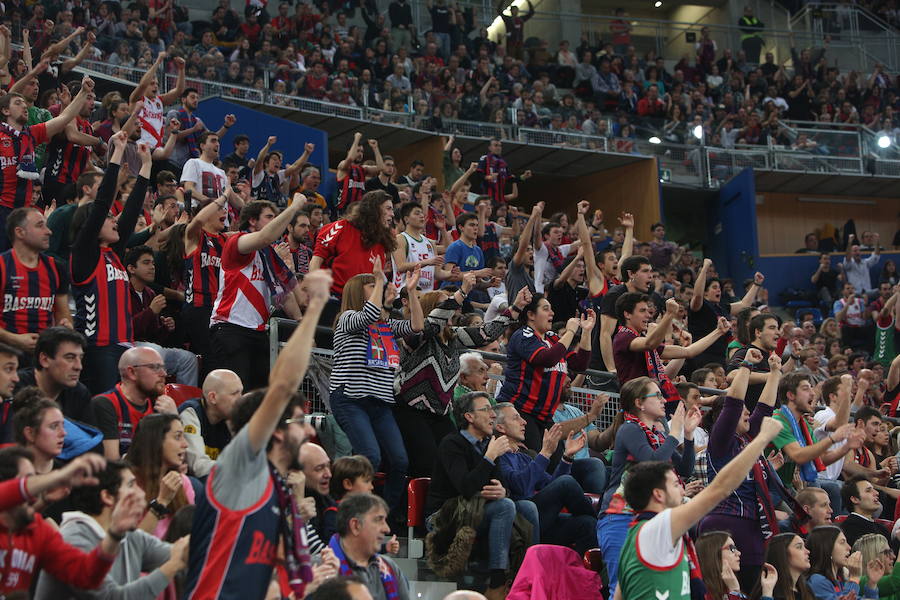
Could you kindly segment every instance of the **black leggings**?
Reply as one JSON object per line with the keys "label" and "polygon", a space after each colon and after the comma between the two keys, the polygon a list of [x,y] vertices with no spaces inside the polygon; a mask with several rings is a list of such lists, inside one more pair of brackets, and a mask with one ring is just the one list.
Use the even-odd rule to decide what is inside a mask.
{"label": "black leggings", "polygon": [[207,372],[217,369],[230,369],[240,377],[246,392],[267,385],[270,366],[268,332],[258,331],[226,323],[219,323],[210,328],[210,347],[209,360],[203,362]]}
{"label": "black leggings", "polygon": [[436,460],[438,447],[442,439],[455,431],[454,423],[446,416],[440,416],[424,410],[412,409],[407,406],[398,404],[394,409],[394,417],[402,435],[409,462],[407,473],[409,477],[431,477]]}

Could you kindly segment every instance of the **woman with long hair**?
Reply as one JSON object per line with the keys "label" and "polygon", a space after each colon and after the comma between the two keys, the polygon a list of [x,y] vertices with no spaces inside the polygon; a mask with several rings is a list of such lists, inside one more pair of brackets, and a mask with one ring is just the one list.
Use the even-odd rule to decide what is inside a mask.
{"label": "woman with long hair", "polygon": [[841,339],[840,329],[837,320],[832,317],[824,319],[819,328],[819,333],[826,336],[829,339]]}
{"label": "woman with long hair", "polygon": [[127,458],[135,475],[138,486],[144,491],[150,507],[140,526],[143,530],[161,539],[166,533],[172,516],[184,506],[195,503],[196,491],[201,485],[183,472],[188,444],[184,436],[184,429],[177,414],[160,414],[147,415],[138,423]]}
{"label": "woman with long hair", "polygon": [[900,282],[900,275],[898,275],[896,264],[893,259],[886,260],[881,272],[879,279],[880,284],[886,282],[895,285]]}
{"label": "woman with long hair", "polygon": [[[820,526],[812,530],[807,539],[810,556],[810,567],[808,573],[808,586],[818,600],[848,600],[862,597],[869,598],[878,598],[878,583],[885,573],[885,568],[880,559],[875,558],[865,565],[865,571],[860,552],[851,552],[851,548],[843,532],[836,526]],[[860,579],[864,573],[867,579],[865,591],[860,589]]]}
{"label": "woman with long hair", "polygon": [[[399,520],[406,507],[401,502],[406,481],[408,459],[403,439],[391,408],[396,402],[394,394],[394,381],[400,366],[400,354],[396,340],[423,331],[424,319],[416,290],[421,270],[418,266],[407,277],[405,287],[409,295],[409,320],[389,319],[383,308],[392,304],[395,287],[389,284],[385,295],[385,279],[380,258],[376,258],[371,273],[355,275],[344,286],[339,316],[334,326],[334,349],[333,364],[329,385],[331,412],[350,440],[354,453],[365,455],[377,470],[380,465],[387,474],[383,497],[391,509],[392,521]],[[382,455],[386,460],[387,466],[382,465]]]}
{"label": "woman with long hair", "polygon": [[56,457],[62,452],[65,438],[64,418],[60,407],[55,401],[48,399],[38,387],[29,386],[22,389],[15,394],[12,405],[12,425],[15,441],[21,446],[31,451],[34,457],[33,463],[37,474],[46,474],[53,470]]}
{"label": "woman with long hair", "polygon": [[751,319],[760,313],[759,309],[754,307],[747,307],[739,311],[736,316],[737,320],[734,328],[735,332],[735,338],[727,345],[727,359],[730,361],[734,353],[742,347],[749,346],[752,342],[752,338],[748,326]]}
{"label": "woman with long hair", "polygon": [[741,566],[740,561],[741,554],[730,534],[724,531],[711,531],[703,534],[697,539],[695,547],[704,585],[710,597],[717,600],[726,600],[739,597],[741,590],[736,574],[740,571]]}
{"label": "woman with long hair", "polygon": [[[890,572],[885,574],[877,583],[880,600],[900,600],[900,565],[886,538],[880,534],[867,534],[857,539],[852,548],[852,552],[861,552],[862,564],[867,564],[877,559],[881,561],[884,566],[893,565]],[[864,589],[868,586],[868,575],[863,575],[860,580],[860,587]]]}
{"label": "woman with long hair", "polygon": [[[764,541],[779,529],[773,496],[790,499],[779,478],[764,457],[759,457],[749,475],[739,487],[700,521],[698,528],[699,532],[724,530],[730,532],[743,556],[743,568],[738,577],[744,589],[752,589],[764,563]],[[766,383],[751,415],[744,403],[752,366],[763,360],[762,351],[751,346],[723,400],[715,402],[722,407],[710,430],[707,452],[707,483],[755,437],[764,418],[772,416],[781,374],[781,360],[774,352],[768,359],[770,371],[766,376]]]}
{"label": "woman with long hair", "polygon": [[[668,434],[664,433],[661,420],[665,418],[664,396],[655,382],[646,376],[627,381],[620,389],[620,402],[622,410],[616,420],[620,424],[616,432],[611,475],[600,511],[606,514],[598,520],[597,535],[609,575],[610,592],[613,593],[617,580],[618,558],[634,513],[624,500],[624,479],[627,469],[635,463],[647,461],[671,461],[677,474],[682,477],[688,477],[692,474],[695,458],[693,440],[693,434],[701,419],[701,412],[697,406],[687,412],[683,403],[679,403],[670,423]],[[683,444],[683,451],[679,452],[678,447]]]}
{"label": "woman with long hair", "polygon": [[[507,364],[504,371],[504,381],[497,398],[498,402],[512,402],[526,422],[525,445],[535,451],[541,448],[544,431],[553,424],[552,416],[561,402],[565,379],[568,371],[582,372],[587,368],[590,357],[591,333],[596,322],[594,310],[588,310],[582,318],[571,318],[566,322],[564,334],[560,337],[553,330],[554,312],[548,300],[541,294],[536,294],[518,313],[519,328],[511,335],[507,350]],[[575,340],[580,327],[581,337],[576,347]]]}
{"label": "woman with long hair", "polygon": [[404,339],[400,346],[401,360],[396,385],[399,390],[394,412],[410,460],[409,475],[413,477],[429,476],[436,459],[438,445],[445,436],[457,430],[449,416],[454,391],[460,375],[460,356],[466,351],[483,346],[499,338],[513,319],[530,300],[530,292],[525,287],[507,310],[490,322],[476,326],[451,326],[451,321],[460,311],[466,297],[476,284],[475,271],[464,273],[461,288],[451,295],[444,291],[434,291],[424,294],[421,299],[422,313],[426,315],[423,332]]}
{"label": "woman with long hair", "polygon": [[776,600],[815,600],[815,597],[807,585],[804,575],[810,566],[810,553],[802,537],[793,533],[781,533],[770,538],[767,546],[765,571],[768,575],[770,567],[777,573],[777,581],[772,585],[767,585],[765,577],[761,578],[759,583],[755,586],[751,596],[752,600],[760,600],[764,598],[772,598]]}

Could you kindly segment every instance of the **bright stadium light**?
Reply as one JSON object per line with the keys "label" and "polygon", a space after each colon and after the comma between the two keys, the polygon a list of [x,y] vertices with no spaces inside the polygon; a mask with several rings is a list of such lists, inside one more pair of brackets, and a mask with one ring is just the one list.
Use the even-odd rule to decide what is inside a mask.
{"label": "bright stadium light", "polygon": [[692,132],[693,136],[698,139],[702,139],[703,133],[703,128],[701,125],[697,125],[693,128]]}
{"label": "bright stadium light", "polygon": [[662,0],[656,0],[654,4],[655,9],[656,8],[660,8],[661,7],[663,3]]}
{"label": "bright stadium light", "polygon": [[887,135],[880,135],[877,139],[877,144],[880,148],[884,149],[888,148],[891,144],[891,138]]}
{"label": "bright stadium light", "polygon": [[649,143],[654,144],[659,144],[661,143],[661,139],[657,136],[653,136],[648,139]]}

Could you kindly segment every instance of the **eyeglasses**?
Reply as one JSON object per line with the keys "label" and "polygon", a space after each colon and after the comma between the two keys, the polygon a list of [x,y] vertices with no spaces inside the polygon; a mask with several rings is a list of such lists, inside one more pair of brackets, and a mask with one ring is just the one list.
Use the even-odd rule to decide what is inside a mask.
{"label": "eyeglasses", "polygon": [[132,366],[135,368],[142,367],[147,368],[155,372],[165,372],[166,368],[164,364],[158,363],[147,363],[145,364],[137,364]]}
{"label": "eyeglasses", "polygon": [[642,398],[643,399],[656,398],[661,400],[665,398],[661,392],[655,392],[657,393],[643,395]]}
{"label": "eyeglasses", "polygon": [[302,417],[298,418],[293,418],[284,420],[284,425],[296,424],[301,425],[305,424],[305,417]]}
{"label": "eyeglasses", "polygon": [[730,544],[723,547],[722,550],[727,550],[734,554],[738,552],[738,549],[735,544]]}
{"label": "eyeglasses", "polygon": [[485,407],[474,409],[470,412],[494,412],[494,407],[492,406],[485,406]]}

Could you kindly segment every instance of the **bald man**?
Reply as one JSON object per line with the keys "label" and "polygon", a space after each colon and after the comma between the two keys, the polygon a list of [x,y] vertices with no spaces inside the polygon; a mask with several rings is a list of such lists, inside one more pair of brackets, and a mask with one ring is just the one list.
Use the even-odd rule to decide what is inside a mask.
{"label": "bald man", "polygon": [[232,437],[229,422],[235,402],[240,398],[243,392],[243,385],[239,376],[232,371],[225,369],[218,369],[210,372],[204,381],[201,398],[190,399],[178,407],[180,418],[184,427],[185,437],[188,444],[187,459],[190,474],[201,479],[208,474],[219,454]]}
{"label": "bald man", "polygon": [[459,590],[453,592],[445,597],[444,600],[486,600],[486,597],[480,593],[473,591],[463,590]]}
{"label": "bald man", "polygon": [[305,478],[306,495],[315,499],[316,505],[316,516],[309,521],[323,541],[327,542],[336,531],[337,502],[328,494],[331,477],[331,460],[322,446],[314,443],[306,443],[300,448],[299,459]]}
{"label": "bald man", "polygon": [[118,460],[127,452],[139,420],[153,412],[177,414],[176,404],[172,398],[164,394],[165,389],[166,369],[162,358],[158,352],[151,348],[134,347],[129,349],[121,355],[118,364],[120,380],[112,390],[94,397],[91,402],[91,408],[96,426],[102,431],[104,455],[109,460]]}

